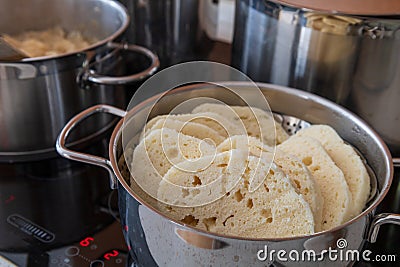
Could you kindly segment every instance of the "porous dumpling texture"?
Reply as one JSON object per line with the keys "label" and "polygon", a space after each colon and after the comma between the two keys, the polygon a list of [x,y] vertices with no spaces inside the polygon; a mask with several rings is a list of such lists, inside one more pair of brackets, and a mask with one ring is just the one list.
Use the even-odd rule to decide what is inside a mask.
{"label": "porous dumpling texture", "polygon": [[[158,200],[172,205],[190,207],[205,205],[223,196],[233,188],[240,180],[247,166],[246,161],[247,155],[242,150],[231,150],[226,152],[214,155],[204,156],[195,162],[186,161],[171,167],[165,175],[158,191]],[[195,171],[188,171],[189,169]]]}
{"label": "porous dumpling texture", "polygon": [[229,136],[242,134],[246,134],[246,129],[237,125],[230,121],[226,118],[215,113],[209,112],[201,112],[203,113],[189,114],[171,114],[158,116],[150,120],[146,125],[144,130],[145,132],[152,128],[154,125],[160,121],[164,121],[168,119],[172,119],[177,120],[183,122],[189,122],[198,123],[206,126],[212,129],[225,138]]}
{"label": "porous dumpling texture", "polygon": [[[265,162],[256,157],[251,156],[246,159],[246,168],[241,178],[233,188],[222,197],[211,203],[193,208],[160,205],[162,212],[176,220],[201,229],[217,233],[252,238],[276,238],[314,234],[314,226],[313,215],[308,204],[301,195],[297,193],[290,181],[280,169],[275,164],[271,170],[269,162]],[[170,181],[183,185],[190,185],[201,190],[201,186],[208,181],[208,174],[203,176],[201,171],[196,174],[202,183],[193,185],[193,176],[183,172],[178,168],[171,168],[160,184],[160,191]],[[214,171],[220,164],[229,164],[227,155],[234,153],[242,153],[247,156],[246,151],[242,152],[236,150],[217,154],[214,162],[210,166]],[[254,176],[265,177],[263,184],[253,192],[249,192],[248,188],[250,181]],[[237,179],[236,173],[232,176],[228,173],[222,181],[229,183],[230,179]],[[224,168],[218,170],[217,174],[224,173]],[[223,188],[221,185],[216,188]]]}
{"label": "porous dumpling texture", "polygon": [[226,118],[230,121],[243,123],[247,131],[247,135],[261,139],[266,144],[270,146],[281,143],[286,140],[289,136],[279,123],[275,122],[272,114],[258,108],[245,106],[231,106],[219,104],[205,103],[195,108],[191,113],[208,112],[216,113]]}
{"label": "porous dumpling texture", "polygon": [[[321,230],[323,199],[321,192],[312,175],[303,162],[294,156],[277,149],[273,156],[273,160],[277,166],[281,168],[284,173],[289,177],[297,193],[301,194],[309,205],[314,215],[315,229],[316,233]],[[253,137],[239,135],[228,138],[222,143],[217,146],[217,152],[223,152],[232,149],[236,149],[249,150],[249,154],[255,156],[259,157],[263,154],[274,152],[272,148],[265,145],[259,140]]]}
{"label": "porous dumpling texture", "polygon": [[342,170],[352,196],[353,203],[350,208],[349,215],[347,219],[351,219],[361,213],[365,206],[370,194],[370,177],[364,164],[360,157],[350,145],[346,144],[333,128],[327,125],[314,125],[300,131],[295,135],[302,136],[308,136],[317,139],[321,144],[338,167]]}
{"label": "porous dumpling texture", "polygon": [[211,128],[203,124],[195,122],[187,121],[189,122],[181,121],[171,118],[157,120],[153,126],[145,133],[146,136],[152,131],[156,129],[160,129],[164,128],[173,129],[183,134],[201,139],[202,140],[206,139],[210,139],[214,143],[217,145],[222,142],[225,138],[218,133],[218,132]]}
{"label": "porous dumpling texture", "polygon": [[350,192],[343,173],[336,165],[319,142],[315,139],[304,136],[291,136],[288,140],[278,146],[278,148],[289,154],[295,155],[297,157],[302,160],[302,161],[312,173],[324,199],[321,230],[327,230],[340,225],[345,222],[349,213],[352,203],[351,193]]}
{"label": "porous dumpling texture", "polygon": [[140,142],[133,152],[133,155],[130,169],[132,177],[139,186],[145,191],[153,197],[156,197],[159,184],[162,178],[172,166],[180,162],[189,161],[190,163],[194,162],[201,157],[205,155],[212,155],[215,151],[215,146],[197,138],[178,133],[177,131],[165,128],[161,128],[153,131]]}
{"label": "porous dumpling texture", "polygon": [[315,231],[318,232],[322,230],[322,215],[324,199],[323,198],[319,187],[315,181],[314,177],[311,173],[307,168],[303,162],[296,157],[289,154],[285,153],[280,150],[277,150],[275,156],[275,162],[285,173],[291,180],[297,192],[301,194],[310,206],[314,216],[315,227]]}

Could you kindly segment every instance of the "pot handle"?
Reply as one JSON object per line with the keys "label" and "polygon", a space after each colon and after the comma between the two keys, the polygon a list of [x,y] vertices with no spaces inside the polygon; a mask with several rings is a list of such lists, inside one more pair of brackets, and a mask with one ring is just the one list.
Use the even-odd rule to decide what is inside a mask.
{"label": "pot handle", "polygon": [[400,167],[400,158],[393,158],[393,163],[394,167]]}
{"label": "pot handle", "polygon": [[158,56],[148,49],[144,47],[137,45],[123,43],[110,43],[106,46],[111,49],[117,49],[144,54],[148,58],[150,59],[150,66],[146,69],[138,73],[132,74],[132,75],[116,77],[117,76],[107,76],[101,75],[95,72],[91,67],[95,64],[107,58],[107,55],[104,57],[91,63],[92,59],[97,55],[95,53],[89,56],[88,57],[83,64],[83,68],[79,73],[77,77],[77,83],[83,88],[85,88],[91,83],[107,85],[123,85],[142,80],[150,76],[156,72],[160,65],[160,60],[159,62]]}
{"label": "pot handle", "polygon": [[117,185],[117,180],[114,174],[111,164],[109,160],[105,158],[88,154],[75,151],[68,149],[66,145],[66,141],[71,131],[81,122],[92,115],[98,113],[107,113],[122,117],[126,115],[126,111],[108,105],[104,105],[100,104],[89,108],[81,112],[72,118],[64,127],[61,131],[57,139],[56,144],[56,149],[59,154],[63,157],[72,160],[86,163],[99,166],[104,168],[108,171],[110,178],[110,187],[115,190]]}
{"label": "pot handle", "polygon": [[[375,243],[380,229],[380,226],[384,224],[389,224],[387,223],[393,224],[400,225],[400,214],[386,213],[381,213],[383,214],[379,214],[374,217],[371,223],[371,226],[368,233],[368,241],[371,243]],[[400,158],[392,158],[394,167],[400,167]]]}
{"label": "pot handle", "polygon": [[371,244],[376,242],[379,231],[381,225],[391,223],[389,224],[393,224],[400,225],[400,214],[384,213],[377,215],[373,218],[368,234],[368,240]]}
{"label": "pot handle", "polygon": [[213,250],[220,249],[224,248],[228,246],[228,244],[224,242],[192,231],[181,229],[176,228],[175,230],[175,234],[183,241],[187,244],[198,248]]}

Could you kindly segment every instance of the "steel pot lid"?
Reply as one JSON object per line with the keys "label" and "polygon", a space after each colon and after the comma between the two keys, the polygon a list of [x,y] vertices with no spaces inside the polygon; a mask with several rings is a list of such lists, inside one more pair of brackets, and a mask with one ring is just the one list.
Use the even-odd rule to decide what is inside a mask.
{"label": "steel pot lid", "polygon": [[329,0],[278,0],[273,2],[277,2],[290,5],[291,6],[299,8],[305,8],[310,9],[316,11],[332,13],[338,13],[352,15],[382,16],[387,16],[400,15],[400,1],[394,0],[383,0],[379,1],[373,0],[363,0],[362,2],[355,0],[337,0],[333,1]]}

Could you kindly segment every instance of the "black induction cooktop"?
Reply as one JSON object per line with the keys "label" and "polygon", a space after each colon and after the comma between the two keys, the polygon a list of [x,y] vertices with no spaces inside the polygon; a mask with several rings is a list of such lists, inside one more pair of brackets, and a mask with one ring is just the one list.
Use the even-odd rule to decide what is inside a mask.
{"label": "black induction cooktop", "polygon": [[0,252],[0,266],[4,267],[25,266],[50,266],[79,267],[88,266],[92,267],[111,266],[119,266],[123,267],[127,266],[127,250],[122,233],[120,224],[116,220],[113,223],[93,234],[82,237],[81,240],[58,248],[43,250],[39,248],[31,248],[27,251],[23,252],[15,252],[11,251],[5,252]]}
{"label": "black induction cooktop", "polygon": [[[117,191],[110,190],[107,174],[102,169],[83,164],[77,164],[70,161],[56,160],[26,164],[0,164],[0,267],[26,266],[31,267],[63,266],[68,267],[135,266],[128,254],[129,250],[125,242],[122,229],[119,222],[117,202]],[[400,228],[392,225],[382,227],[376,244],[366,244],[364,249],[369,249],[375,254],[393,254],[400,258],[400,253],[398,243],[400,239]],[[400,187],[399,183],[400,173],[397,170],[390,192],[378,209],[376,213],[389,212],[400,212]],[[383,264],[359,262],[354,266],[399,266],[392,262]]]}
{"label": "black induction cooktop", "polygon": [[50,160],[26,163],[6,164],[0,164],[0,267],[20,266],[24,267],[69,266],[79,267],[86,266],[96,267],[101,266],[126,266],[128,250],[125,243],[118,217],[117,198],[117,192],[110,189],[107,173],[100,168],[78,163],[58,158]]}

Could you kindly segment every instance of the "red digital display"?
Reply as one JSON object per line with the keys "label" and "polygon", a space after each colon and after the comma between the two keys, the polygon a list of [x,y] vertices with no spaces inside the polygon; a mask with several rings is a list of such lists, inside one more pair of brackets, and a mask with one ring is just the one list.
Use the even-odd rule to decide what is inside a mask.
{"label": "red digital display", "polygon": [[104,254],[104,259],[109,260],[113,257],[115,257],[119,255],[119,252],[116,250],[114,250],[108,253]]}
{"label": "red digital display", "polygon": [[8,199],[5,200],[6,205],[7,204],[15,200],[15,196],[14,195],[10,195],[8,198]]}
{"label": "red digital display", "polygon": [[90,245],[92,241],[93,243],[94,239],[95,238],[89,237],[84,238],[86,239],[81,240],[79,244],[83,247],[86,247]]}

